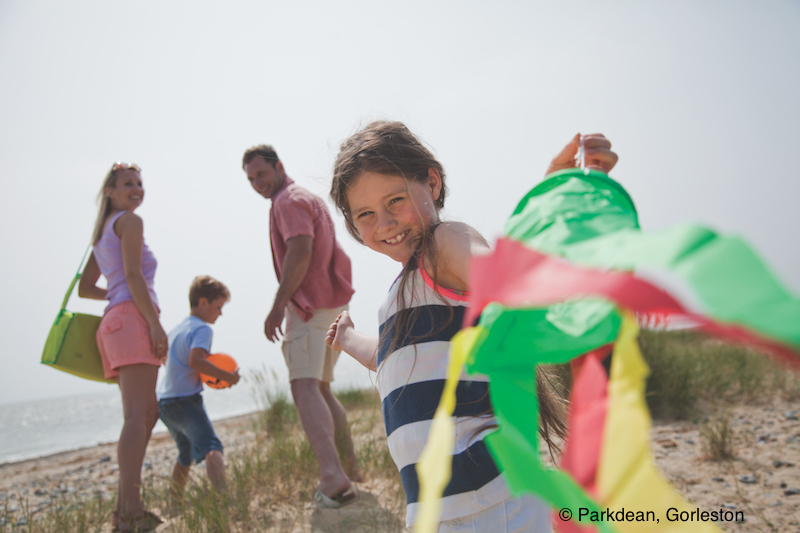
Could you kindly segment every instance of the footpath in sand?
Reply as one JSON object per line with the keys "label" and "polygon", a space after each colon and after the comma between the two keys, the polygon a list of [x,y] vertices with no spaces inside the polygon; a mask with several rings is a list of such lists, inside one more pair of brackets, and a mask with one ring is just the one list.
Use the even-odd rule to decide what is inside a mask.
{"label": "footpath in sand", "polygon": [[[735,532],[800,532],[800,407],[784,400],[765,405],[733,407],[730,411],[736,442],[736,459],[716,463],[705,459],[699,425],[690,422],[654,423],[651,435],[651,450],[661,472],[679,492],[700,509],[742,511],[746,520],[742,523],[719,523],[723,530]],[[117,482],[116,445],[112,443],[0,466],[0,515],[18,522],[23,509],[47,509],[54,500],[73,494],[112,496]],[[357,503],[342,510],[317,511],[310,502],[292,502],[303,507],[302,516],[288,524],[278,518],[272,531],[327,533],[345,529],[350,533],[375,530],[357,524],[374,522],[360,517],[391,512],[381,507],[379,496],[387,480],[373,479],[365,472],[367,481],[359,485],[360,498]],[[255,440],[252,414],[214,423],[230,457]],[[154,435],[149,445],[144,465],[144,476],[169,476],[176,453],[169,433]],[[402,508],[391,520],[396,531],[402,531]],[[157,528],[159,533],[175,530],[169,522]],[[657,514],[666,511],[653,509]]]}

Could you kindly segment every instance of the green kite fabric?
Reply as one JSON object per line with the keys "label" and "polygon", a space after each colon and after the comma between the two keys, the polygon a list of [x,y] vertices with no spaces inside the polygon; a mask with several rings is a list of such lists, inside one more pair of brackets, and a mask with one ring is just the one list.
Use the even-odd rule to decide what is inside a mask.
{"label": "green kite fabric", "polygon": [[[739,238],[718,235],[707,228],[689,224],[658,232],[641,232],[635,207],[625,189],[600,171],[574,169],[553,173],[524,197],[506,224],[506,238],[499,241],[492,255],[475,259],[470,272],[471,307],[463,325],[469,326],[480,316],[478,326],[465,330],[468,341],[454,339],[453,362],[460,367],[462,361],[468,372],[488,374],[491,383],[490,394],[500,428],[485,439],[513,493],[538,493],[556,509],[584,507],[591,510],[636,496],[635,481],[607,466],[625,459],[608,451],[615,447],[607,434],[600,455],[592,459],[599,473],[592,472],[583,488],[567,472],[545,468],[540,460],[538,441],[538,403],[536,393],[536,364],[565,363],[602,346],[625,340],[619,355],[625,363],[609,383],[609,411],[604,425],[619,428],[621,416],[634,417],[637,422],[637,448],[646,449],[646,434],[638,435],[650,424],[643,397],[646,368],[635,347],[635,329],[631,312],[647,315],[683,315],[691,318],[712,334],[761,347],[800,369],[800,301],[786,290],[754,252]],[[635,269],[658,266],[685,280],[703,307],[703,315],[692,314],[664,290],[633,275]],[[660,484],[647,456],[630,465],[652,484]],[[670,490],[658,490],[652,496],[667,502]],[[595,522],[599,531],[625,531]],[[601,425],[597,419],[582,427],[597,431]],[[599,391],[604,388],[597,375],[591,378]],[[607,494],[591,494],[599,486]],[[622,329],[624,308],[628,325]],[[576,531],[569,522],[563,530]],[[714,530],[700,526],[696,531]],[[437,436],[449,430],[443,426]],[[648,530],[667,531],[665,527]]]}

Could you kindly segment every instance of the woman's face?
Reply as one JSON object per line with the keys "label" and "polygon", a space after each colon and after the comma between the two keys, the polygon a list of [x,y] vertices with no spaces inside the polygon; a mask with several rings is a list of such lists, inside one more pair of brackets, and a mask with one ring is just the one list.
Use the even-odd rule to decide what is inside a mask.
{"label": "woman's face", "polygon": [[115,211],[128,211],[132,212],[141,205],[144,197],[144,191],[140,174],[137,170],[131,168],[117,171],[115,180],[114,187],[107,187],[105,191],[106,196],[110,199],[112,207]]}
{"label": "woman's face", "polygon": [[441,190],[441,179],[436,169],[429,169],[429,183],[405,180],[402,176],[368,172],[361,172],[347,191],[347,198],[350,214],[356,229],[367,246],[405,265],[413,253],[412,245],[415,237],[419,235],[429,226],[438,221],[438,213],[434,203]]}

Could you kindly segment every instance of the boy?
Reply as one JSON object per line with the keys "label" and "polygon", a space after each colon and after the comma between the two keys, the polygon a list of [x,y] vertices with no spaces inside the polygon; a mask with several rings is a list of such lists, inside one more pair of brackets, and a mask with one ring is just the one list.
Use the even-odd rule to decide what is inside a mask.
{"label": "boy", "polygon": [[199,372],[220,379],[234,386],[240,379],[238,369],[231,373],[217,367],[206,359],[210,353],[213,332],[209,324],[213,324],[222,313],[222,308],[231,296],[224,284],[208,276],[198,276],[192,282],[189,293],[191,314],[169,333],[169,350],[166,365],[166,375],[157,388],[156,393],[159,403],[160,418],[169,430],[178,447],[179,453],[173,472],[173,487],[177,496],[182,498],[193,459],[198,464],[204,460],[210,481],[218,492],[225,492],[227,488],[222,444],[216,435],[203,406],[201,392],[203,388]]}

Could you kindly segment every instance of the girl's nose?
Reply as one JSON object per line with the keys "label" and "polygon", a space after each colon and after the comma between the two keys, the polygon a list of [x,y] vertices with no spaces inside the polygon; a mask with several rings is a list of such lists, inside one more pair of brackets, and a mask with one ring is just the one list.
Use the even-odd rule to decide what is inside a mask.
{"label": "girl's nose", "polygon": [[396,223],[394,216],[389,211],[385,210],[378,211],[378,231],[381,232],[388,230],[394,227]]}

